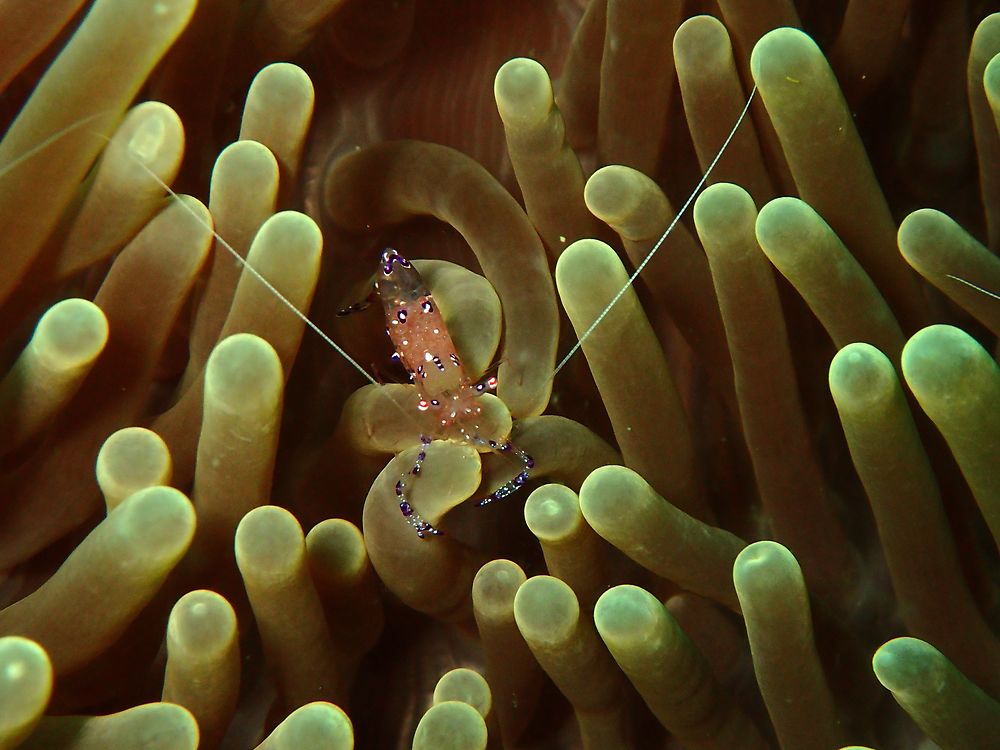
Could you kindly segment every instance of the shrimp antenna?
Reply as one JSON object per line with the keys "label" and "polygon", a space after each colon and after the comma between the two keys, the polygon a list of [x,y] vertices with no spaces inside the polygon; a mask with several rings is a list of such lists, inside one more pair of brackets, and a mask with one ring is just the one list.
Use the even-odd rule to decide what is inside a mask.
{"label": "shrimp antenna", "polygon": [[[81,127],[98,119],[116,113],[112,108],[96,112],[77,120],[54,132],[0,168],[0,176],[15,169],[21,164],[43,151],[49,146]],[[97,133],[93,133],[106,140],[110,140],[107,136]]]}
{"label": "shrimp antenna", "polygon": [[716,154],[691,193],[644,258],[629,277],[627,281],[590,325],[580,336],[578,340],[558,364],[552,374],[552,378],[560,371],[581,347],[583,343],[595,330],[632,285],[636,279],[658,251],[703,187],[712,171],[725,152],[748,113],[757,91],[755,84],[738,118]]}
{"label": "shrimp antenna", "polygon": [[959,282],[969,287],[994,299],[1000,300],[1000,294],[988,290],[974,283],[955,275],[949,274],[945,274],[946,277]]}
{"label": "shrimp antenna", "polygon": [[[378,384],[376,380],[354,359],[328,335],[314,323],[244,258],[197,212],[181,199],[179,195],[145,164],[138,158],[130,154],[137,165],[143,170],[187,212],[202,226],[211,232],[222,247],[284,305],[291,311],[323,340],[343,357],[372,384]],[[7,173],[71,132],[99,118],[114,113],[109,109],[96,112],[72,123],[50,135],[7,164],[0,167],[0,176]],[[112,141],[108,135],[92,131],[91,134],[108,142]]]}
{"label": "shrimp antenna", "polygon": [[302,312],[220,235],[203,217],[184,201],[154,172],[137,158],[136,163],[163,189],[171,196],[200,224],[211,232],[222,247],[245,269],[297,317],[326,343],[336,351],[372,384],[378,385],[377,381],[350,355],[306,315]]}

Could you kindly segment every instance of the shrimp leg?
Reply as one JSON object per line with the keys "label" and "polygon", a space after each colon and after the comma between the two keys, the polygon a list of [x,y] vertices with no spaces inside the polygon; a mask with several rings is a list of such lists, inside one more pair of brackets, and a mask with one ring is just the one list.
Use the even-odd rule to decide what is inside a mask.
{"label": "shrimp leg", "polygon": [[[407,490],[408,486],[406,474],[396,482],[395,489],[396,495],[399,499],[399,507],[402,514],[407,523],[414,528],[419,538],[423,539],[429,534],[433,536],[439,536],[444,533],[436,528],[420,516],[413,507],[408,498]],[[409,473],[414,478],[419,476],[422,464],[426,456],[426,446],[430,444],[432,439],[422,434],[420,438],[422,446]]]}
{"label": "shrimp leg", "polygon": [[474,503],[479,507],[483,507],[497,500],[505,499],[527,483],[530,475],[530,471],[534,466],[534,459],[524,451],[518,448],[509,440],[499,443],[493,440],[485,440],[478,436],[474,436],[469,439],[477,445],[490,447],[493,451],[502,454],[510,454],[517,458],[522,463],[522,470],[511,479],[486,497]]}

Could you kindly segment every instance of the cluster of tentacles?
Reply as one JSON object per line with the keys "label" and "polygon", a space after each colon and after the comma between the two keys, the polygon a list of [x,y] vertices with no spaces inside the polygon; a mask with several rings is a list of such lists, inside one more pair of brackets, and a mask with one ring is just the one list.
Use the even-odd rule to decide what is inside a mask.
{"label": "cluster of tentacles", "polygon": [[[573,748],[987,748],[1000,736],[1000,563],[1000,299],[1000,17],[971,2],[732,0],[491,0],[477,3],[400,0],[55,0],[46,3],[0,2],[0,322],[4,331],[0,408],[0,748]],[[477,396],[477,440],[439,438],[415,385],[394,382],[380,315],[335,315],[368,292],[383,246],[415,259],[472,383],[497,362],[497,392]],[[755,86],[750,112],[656,255],[645,260],[727,138]],[[555,374],[557,359],[601,316],[581,351]],[[445,534],[421,541],[404,519],[412,516]],[[368,386],[331,343],[375,379]],[[307,313],[327,341],[288,308]]]}

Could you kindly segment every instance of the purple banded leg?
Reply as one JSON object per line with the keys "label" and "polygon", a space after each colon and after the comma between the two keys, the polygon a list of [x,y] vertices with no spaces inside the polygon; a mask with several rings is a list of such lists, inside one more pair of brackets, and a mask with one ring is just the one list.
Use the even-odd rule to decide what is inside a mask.
{"label": "purple banded leg", "polygon": [[495,451],[504,454],[512,454],[519,459],[522,465],[522,470],[507,482],[485,498],[476,502],[476,506],[483,507],[497,500],[502,500],[515,492],[528,482],[530,471],[534,466],[534,460],[524,451],[516,447],[508,440],[501,443],[492,440],[486,441],[477,436],[470,439],[477,445],[487,445]]}
{"label": "purple banded leg", "polygon": [[407,480],[408,476],[418,477],[420,473],[422,464],[426,456],[425,448],[432,440],[425,436],[421,436],[422,447],[413,466],[410,471],[397,481],[395,488],[396,495],[399,500],[399,507],[404,519],[415,530],[418,537],[422,539],[426,538],[428,534],[432,536],[439,536],[444,533],[437,529],[419,515],[408,500],[407,491]]}

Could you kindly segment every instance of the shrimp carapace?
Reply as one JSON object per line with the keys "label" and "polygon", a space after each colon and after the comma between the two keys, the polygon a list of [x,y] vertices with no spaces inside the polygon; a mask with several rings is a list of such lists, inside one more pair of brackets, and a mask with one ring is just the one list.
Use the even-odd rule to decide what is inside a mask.
{"label": "shrimp carapace", "polygon": [[394,357],[405,367],[424,399],[430,404],[431,400],[455,400],[471,383],[463,367],[440,312],[426,284],[416,269],[393,249],[385,249],[382,254],[376,289],[382,301],[386,320],[386,329],[396,353]]}

